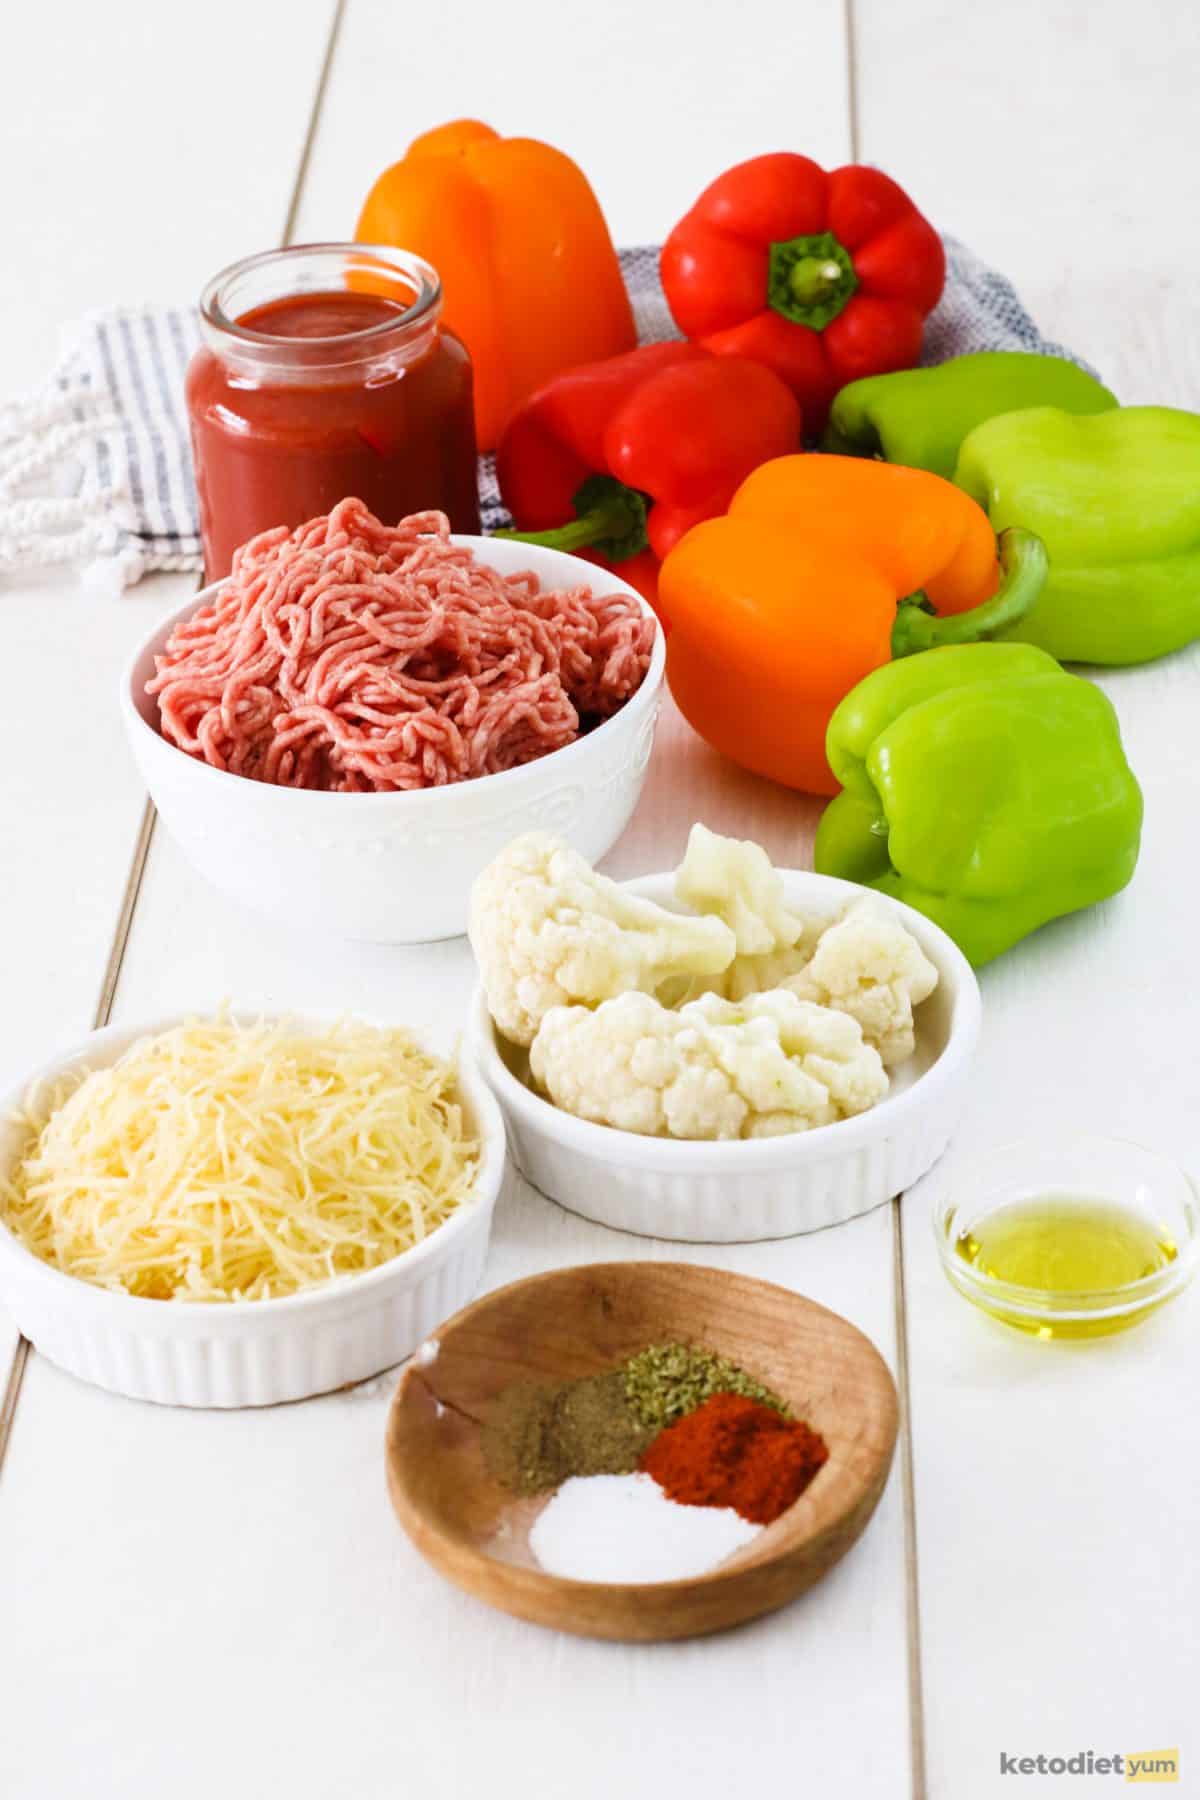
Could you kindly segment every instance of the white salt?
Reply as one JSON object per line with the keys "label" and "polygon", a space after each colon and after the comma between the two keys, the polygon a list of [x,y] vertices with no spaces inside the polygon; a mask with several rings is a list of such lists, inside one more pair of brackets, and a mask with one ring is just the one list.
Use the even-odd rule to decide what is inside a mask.
{"label": "white salt", "polygon": [[752,1541],[763,1527],[745,1520],[734,1509],[684,1505],[670,1500],[652,1475],[636,1474],[571,1477],[561,1485],[532,1526],[529,1543],[537,1562],[547,1572],[570,1579],[625,1584],[680,1580],[704,1574]]}

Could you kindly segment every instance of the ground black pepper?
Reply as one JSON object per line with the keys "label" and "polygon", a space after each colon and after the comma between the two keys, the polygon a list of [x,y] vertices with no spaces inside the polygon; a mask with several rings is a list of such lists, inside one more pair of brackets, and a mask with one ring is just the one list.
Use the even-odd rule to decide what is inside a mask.
{"label": "ground black pepper", "polygon": [[557,1388],[518,1383],[500,1393],[482,1428],[482,1448],[488,1468],[499,1481],[520,1494],[533,1494],[554,1488],[571,1475],[620,1474],[632,1472],[656,1432],[636,1415],[627,1397],[623,1370],[615,1370]]}

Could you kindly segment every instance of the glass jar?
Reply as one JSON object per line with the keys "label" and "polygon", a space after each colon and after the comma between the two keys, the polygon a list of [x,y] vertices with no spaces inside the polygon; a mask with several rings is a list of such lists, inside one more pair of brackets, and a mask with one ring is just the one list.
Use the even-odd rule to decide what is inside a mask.
{"label": "glass jar", "polygon": [[226,576],[236,548],[261,531],[281,525],[294,528],[354,495],[389,525],[413,511],[442,510],[458,532],[479,532],[479,520],[471,365],[465,346],[439,323],[442,302],[439,278],[429,263],[403,251],[352,244],[318,244],[264,253],[231,266],[211,280],[201,298],[202,345],[189,365],[186,384],[207,579]]}

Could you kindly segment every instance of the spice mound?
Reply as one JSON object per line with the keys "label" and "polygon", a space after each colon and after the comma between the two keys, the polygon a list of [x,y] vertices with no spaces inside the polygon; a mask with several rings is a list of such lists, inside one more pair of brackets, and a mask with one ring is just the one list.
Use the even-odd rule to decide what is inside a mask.
{"label": "spice mound", "polygon": [[482,1431],[482,1445],[487,1466],[502,1484],[523,1495],[547,1491],[569,1477],[635,1472],[643,1453],[664,1427],[688,1414],[719,1391],[742,1395],[783,1413],[785,1403],[731,1361],[709,1350],[676,1342],[649,1346],[616,1369],[555,1388],[519,1382],[502,1391]]}
{"label": "spice mound", "polygon": [[555,1492],[530,1531],[531,1549],[543,1569],[568,1578],[620,1582],[676,1580],[704,1573],[750,1542],[797,1499],[828,1459],[827,1445],[807,1424],[792,1418],[784,1401],[750,1373],[709,1348],[676,1342],[648,1346],[617,1368],[557,1387],[516,1384],[501,1392],[481,1429],[484,1459],[495,1478],[518,1495]]}
{"label": "spice mound", "polygon": [[349,792],[412,790],[504,772],[561,748],[619,709],[641,684],[649,666],[655,623],[627,594],[594,595],[588,586],[545,592],[532,572],[505,576],[450,539],[449,520],[436,511],[413,515],[391,528],[352,497],[291,532],[282,527],[262,533],[235,552],[231,575],[216,598],[174,628],[146,691],[158,699],[162,735],[183,751],[221,770],[279,786]]}
{"label": "spice mound", "polygon": [[728,1359],[708,1350],[679,1343],[653,1345],[631,1358],[624,1370],[626,1393],[638,1417],[657,1431],[690,1413],[719,1393],[743,1396],[782,1415],[787,1413],[786,1405],[764,1385]]}
{"label": "spice mound", "polygon": [[775,1410],[737,1393],[719,1393],[660,1434],[643,1455],[639,1467],[655,1478],[669,1498],[688,1506],[731,1508],[744,1519],[760,1524],[771,1523],[795,1501],[829,1457],[825,1442],[803,1422],[783,1417]]}
{"label": "spice mound", "polygon": [[648,1474],[637,1473],[624,1475],[606,1474],[567,1479],[531,1527],[530,1546],[544,1571],[573,1579],[624,1584],[681,1580],[701,1575],[755,1540],[761,1528],[728,1508],[676,1506]]}
{"label": "spice mound", "polygon": [[502,1393],[483,1428],[482,1441],[486,1465],[501,1483],[520,1495],[544,1492],[573,1477],[628,1473],[636,1469],[642,1453],[654,1439],[655,1429],[642,1421],[627,1398],[624,1371],[616,1370],[556,1389],[516,1383]]}

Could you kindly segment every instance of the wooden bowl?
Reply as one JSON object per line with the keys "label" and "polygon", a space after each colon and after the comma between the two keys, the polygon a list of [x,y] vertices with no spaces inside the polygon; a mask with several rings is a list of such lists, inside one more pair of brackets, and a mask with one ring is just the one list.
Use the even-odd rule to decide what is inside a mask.
{"label": "wooden bowl", "polygon": [[[389,1413],[386,1448],[389,1491],[400,1522],[420,1553],[452,1582],[500,1609],[537,1623],[583,1635],[620,1640],[678,1639],[722,1630],[782,1606],[816,1582],[853,1544],[869,1520],[886,1483],[897,1431],[898,1403],[892,1376],[870,1341],[842,1317],[780,1286],[705,1267],[674,1263],[626,1262],[575,1267],[534,1277],[495,1291],[456,1315],[438,1332],[436,1357],[415,1359],[402,1379]],[[654,1584],[616,1585],[563,1579],[538,1569],[529,1546],[529,1529],[550,1496],[518,1497],[504,1489],[484,1466],[479,1431],[501,1391],[517,1380],[556,1384],[604,1372],[653,1342],[699,1343],[732,1359],[774,1390],[825,1438],[830,1458],[795,1504],[743,1550],[706,1576]]]}

